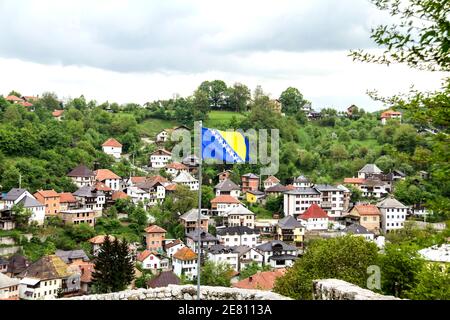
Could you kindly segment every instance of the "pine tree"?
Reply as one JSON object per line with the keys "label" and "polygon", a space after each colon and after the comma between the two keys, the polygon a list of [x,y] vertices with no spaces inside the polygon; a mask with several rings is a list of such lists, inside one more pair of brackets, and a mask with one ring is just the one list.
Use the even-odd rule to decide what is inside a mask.
{"label": "pine tree", "polygon": [[112,243],[108,235],[106,238],[98,254],[93,275],[93,283],[94,291],[98,293],[117,292],[125,289],[131,282],[134,278],[134,266],[128,250],[128,244],[125,240],[121,241],[116,238]]}

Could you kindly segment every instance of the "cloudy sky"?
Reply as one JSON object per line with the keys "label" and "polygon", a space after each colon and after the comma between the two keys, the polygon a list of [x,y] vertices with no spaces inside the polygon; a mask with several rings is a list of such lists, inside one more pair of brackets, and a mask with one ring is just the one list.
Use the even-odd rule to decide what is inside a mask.
{"label": "cloudy sky", "polygon": [[5,94],[14,89],[25,95],[33,95],[52,90],[62,97],[75,97],[83,94],[89,99],[95,99],[99,102],[110,101],[143,103],[150,100],[169,98],[174,94],[189,95],[204,80],[223,79],[230,85],[236,82],[243,82],[253,89],[258,84],[275,99],[288,86],[297,87],[315,108],[332,107],[342,109],[354,103],[368,110],[376,110],[383,107],[367,98],[366,90],[378,89],[382,94],[392,94],[406,90],[413,84],[420,89],[432,89],[439,86],[441,75],[410,70],[402,66],[380,66],[354,62],[347,56],[350,49],[364,48],[368,50],[376,50],[369,37],[370,28],[390,18],[376,10],[368,0],[244,0],[193,0],[187,1],[166,0],[162,1],[136,0],[57,1],[53,0],[0,0],[0,94]]}

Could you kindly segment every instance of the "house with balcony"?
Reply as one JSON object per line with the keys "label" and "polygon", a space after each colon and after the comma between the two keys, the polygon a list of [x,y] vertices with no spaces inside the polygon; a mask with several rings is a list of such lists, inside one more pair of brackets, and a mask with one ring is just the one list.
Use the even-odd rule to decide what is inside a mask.
{"label": "house with balcony", "polygon": [[282,241],[286,243],[292,243],[297,246],[301,246],[303,244],[305,232],[305,227],[298,221],[292,216],[286,216],[278,221],[278,223],[276,226],[276,230],[275,239]]}
{"label": "house with balcony", "polygon": [[216,229],[216,233],[220,244],[230,247],[235,246],[240,246],[244,245],[251,248],[256,246],[259,242],[259,233],[257,230],[244,226],[233,226],[231,227],[221,227]]}
{"label": "house with balcony", "polygon": [[164,149],[159,149],[155,151],[150,155],[150,164],[149,162],[150,167],[157,169],[164,168],[172,159],[172,153]]}
{"label": "house with balcony", "polygon": [[106,196],[104,191],[99,190],[94,186],[85,185],[77,190],[73,194],[77,200],[81,210],[82,209],[92,210],[96,212],[96,216],[101,216],[104,207],[106,203]]}
{"label": "house with balcony", "polygon": [[183,226],[185,230],[185,234],[186,234],[193,231],[198,228],[202,229],[204,231],[208,232],[209,218],[209,217],[201,213],[200,214],[200,224],[199,226],[198,220],[198,216],[199,212],[198,208],[193,208],[179,217],[180,222]]}
{"label": "house with balcony", "polygon": [[194,178],[191,174],[185,171],[181,171],[172,181],[174,183],[184,185],[188,187],[191,191],[197,191],[199,188],[199,183],[198,179]]}
{"label": "house with balcony", "polygon": [[256,175],[252,173],[248,173],[241,176],[241,182],[242,188],[241,186],[242,193],[246,193],[248,191],[257,191],[259,188],[259,183],[260,179],[259,176]]}
{"label": "house with balcony", "polygon": [[262,244],[257,246],[255,250],[261,253],[263,257],[262,265],[269,265],[275,269],[288,267],[292,266],[297,259],[299,251],[297,247],[285,243],[285,242],[278,240],[274,240]]}
{"label": "house with balcony", "polygon": [[340,217],[344,212],[344,190],[336,186],[325,184],[317,184],[313,187],[320,192],[321,202],[321,208],[325,210],[330,217]]}
{"label": "house with balcony", "polygon": [[240,191],[240,186],[239,186],[230,179],[224,179],[226,180],[221,180],[214,188],[216,196],[225,195],[229,195],[236,199],[240,197],[241,192]]}
{"label": "house with balcony", "polygon": [[[210,247],[219,243],[218,238],[209,233],[204,231],[200,229],[195,230],[190,232],[186,235],[186,246],[193,250],[197,255],[200,251],[202,253],[202,258],[204,258],[206,253]],[[200,239],[200,250],[198,244]]]}
{"label": "house with balcony", "polygon": [[193,280],[197,278],[197,255],[191,248],[185,247],[180,249],[174,254],[172,258],[173,272],[179,277],[185,275],[189,280]]}
{"label": "house with balcony", "polygon": [[215,263],[227,263],[235,271],[239,271],[239,252],[235,250],[235,248],[222,245],[223,244],[218,244],[210,247],[207,253],[207,259]]}
{"label": "house with balcony", "polygon": [[145,236],[146,248],[152,251],[161,252],[163,252],[164,245],[167,231],[157,225],[151,225],[145,229]]}
{"label": "house with balcony", "polygon": [[75,168],[66,175],[72,180],[75,185],[79,188],[87,186],[93,186],[95,181],[95,176],[94,172],[90,170],[90,169],[83,165],[79,165],[79,166]]}

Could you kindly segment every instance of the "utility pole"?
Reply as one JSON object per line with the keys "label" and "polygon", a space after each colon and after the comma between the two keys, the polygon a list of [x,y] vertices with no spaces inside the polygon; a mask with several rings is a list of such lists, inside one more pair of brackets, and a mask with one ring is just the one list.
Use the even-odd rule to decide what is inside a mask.
{"label": "utility pole", "polygon": [[21,187],[21,177],[22,177],[20,172],[19,175],[19,190]]}

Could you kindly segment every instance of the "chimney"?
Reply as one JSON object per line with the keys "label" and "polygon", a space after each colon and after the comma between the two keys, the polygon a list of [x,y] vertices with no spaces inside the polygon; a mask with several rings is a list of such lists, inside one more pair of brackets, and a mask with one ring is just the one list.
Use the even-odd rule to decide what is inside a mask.
{"label": "chimney", "polygon": [[253,278],[251,275],[249,278],[249,282],[252,282]]}

